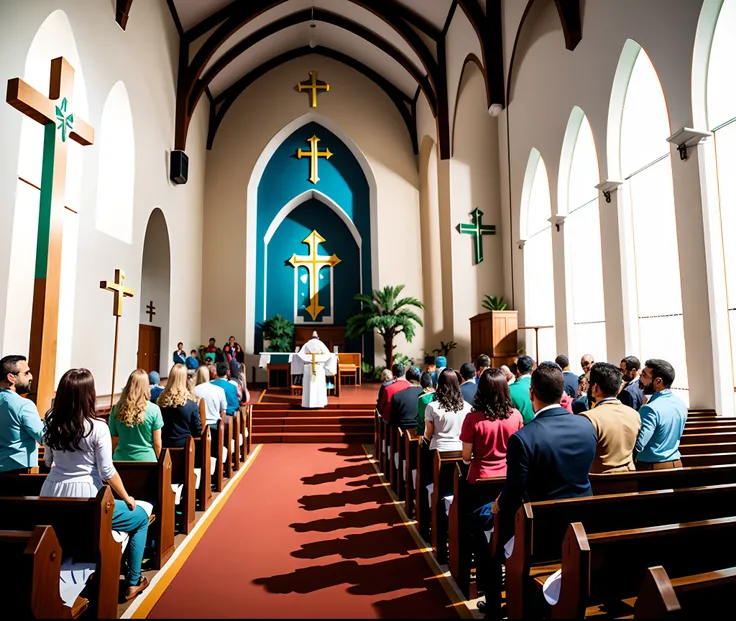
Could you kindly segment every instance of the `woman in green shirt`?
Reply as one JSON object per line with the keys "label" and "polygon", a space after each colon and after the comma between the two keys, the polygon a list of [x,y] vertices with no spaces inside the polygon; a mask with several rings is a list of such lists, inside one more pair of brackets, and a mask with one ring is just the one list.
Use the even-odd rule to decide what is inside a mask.
{"label": "woman in green shirt", "polygon": [[425,371],[420,378],[420,386],[424,389],[424,393],[418,397],[418,423],[416,431],[419,436],[423,436],[425,429],[425,409],[428,403],[432,402],[434,399],[435,388],[434,387],[431,373]]}
{"label": "woman in green shirt", "polygon": [[150,389],[147,372],[138,368],[131,374],[118,402],[113,408],[110,415],[109,424],[114,454],[113,459],[117,461],[129,461],[156,462],[162,450],[161,430],[163,426],[163,420],[159,406],[150,401]]}

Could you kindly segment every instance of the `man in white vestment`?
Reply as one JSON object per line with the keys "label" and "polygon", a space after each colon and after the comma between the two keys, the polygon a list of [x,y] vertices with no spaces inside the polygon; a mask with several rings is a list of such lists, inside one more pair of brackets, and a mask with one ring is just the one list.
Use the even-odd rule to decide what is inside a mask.
{"label": "man in white vestment", "polygon": [[292,373],[296,374],[303,373],[302,384],[302,400],[301,404],[303,408],[324,408],[327,404],[327,388],[326,375],[337,375],[337,356],[329,351],[325,344],[319,339],[316,331],[311,338],[293,358],[292,364],[293,368]]}

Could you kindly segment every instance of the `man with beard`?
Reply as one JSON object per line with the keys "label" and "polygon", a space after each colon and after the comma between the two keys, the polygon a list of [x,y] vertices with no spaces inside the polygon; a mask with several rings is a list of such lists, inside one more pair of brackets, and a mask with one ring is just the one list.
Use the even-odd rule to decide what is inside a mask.
{"label": "man with beard", "polygon": [[675,378],[675,371],[671,364],[662,359],[651,359],[646,361],[645,366],[640,376],[640,380],[645,395],[651,395],[648,402],[640,408],[639,413],[642,423],[635,446],[637,470],[648,470],[668,468],[677,468],[682,466],[679,449],[679,442],[685,426],[688,410],[684,402],[671,391],[671,386]]}
{"label": "man with beard", "polygon": [[33,402],[21,396],[30,392],[32,377],[29,366],[24,356],[10,355],[0,360],[0,430],[0,475],[11,473],[16,474],[38,466],[38,445],[43,439],[44,424]]}
{"label": "man with beard", "polygon": [[620,361],[620,368],[625,383],[618,396],[621,403],[638,411],[641,407],[644,401],[644,396],[643,387],[640,381],[639,376],[640,362],[638,358],[634,356],[627,356]]}

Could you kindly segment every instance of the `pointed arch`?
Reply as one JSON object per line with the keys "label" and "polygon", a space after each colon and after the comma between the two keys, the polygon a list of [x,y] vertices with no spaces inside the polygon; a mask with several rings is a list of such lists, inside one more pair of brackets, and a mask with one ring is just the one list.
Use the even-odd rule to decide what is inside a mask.
{"label": "pointed arch", "polygon": [[[276,133],[266,145],[260,154],[254,166],[247,186],[246,207],[246,253],[248,265],[257,265],[257,223],[259,186],[267,165],[280,146],[298,129],[310,123],[316,123],[324,127],[336,136],[349,150],[355,158],[365,178],[369,191],[370,227],[371,287],[376,287],[378,270],[377,254],[377,182],[371,166],[363,152],[351,137],[338,125],[330,119],[315,111],[311,111],[293,120]],[[251,276],[246,283],[246,313],[256,313],[256,279]],[[247,352],[252,352],[255,344],[255,323],[250,316],[245,325],[245,347]]]}
{"label": "pointed arch", "polygon": [[95,221],[96,229],[129,244],[132,243],[134,207],[135,165],[135,146],[134,125],[130,103],[126,87],[121,80],[114,84],[107,97],[103,109],[98,136],[99,147],[97,199]]}
{"label": "pointed arch", "polygon": [[[29,352],[35,257],[36,251],[44,135],[44,128],[24,115],[21,121],[18,166],[18,178],[13,216],[3,342],[3,349],[21,352]],[[79,224],[77,215],[81,208],[83,158],[82,149],[73,143],[68,150],[62,253],[58,321],[58,333],[55,383],[71,365],[76,285],[78,234]],[[26,58],[23,80],[42,93],[48,94],[51,60],[62,55],[72,66],[75,72],[72,98],[75,112],[84,118],[89,118],[88,102],[83,69],[71,24],[65,12],[55,9],[40,25],[29,48]]]}
{"label": "pointed arch", "polygon": [[[704,0],[701,10],[695,37],[695,43],[693,53],[692,78],[692,104],[694,128],[711,129],[719,123],[709,112],[711,82],[710,77],[711,67],[710,63],[712,55],[721,56],[720,49],[713,49],[717,28],[727,30],[726,22],[730,20],[727,15],[722,22],[720,16],[725,4],[730,4],[729,13],[734,10],[733,3],[728,3],[723,0]],[[728,56],[727,50],[732,38],[732,32],[730,37],[725,33],[717,47],[723,46],[724,58]],[[733,82],[731,77],[727,82]]]}

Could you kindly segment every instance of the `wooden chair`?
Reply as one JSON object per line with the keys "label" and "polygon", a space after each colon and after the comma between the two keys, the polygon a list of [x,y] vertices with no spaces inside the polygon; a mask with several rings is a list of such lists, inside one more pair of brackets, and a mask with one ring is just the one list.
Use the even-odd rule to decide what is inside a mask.
{"label": "wooden chair", "polygon": [[736,567],[685,576],[671,580],[663,567],[659,565],[647,569],[634,609],[634,619],[702,619],[717,618],[732,606],[733,599],[733,590],[736,586]]}
{"label": "wooden chair", "polygon": [[92,617],[104,619],[117,619],[121,556],[121,544],[115,541],[112,534],[112,518],[114,511],[114,499],[109,486],[103,486],[94,498],[0,497],[0,530],[32,531],[38,525],[52,525],[62,550],[62,557],[72,557],[77,562],[93,562],[97,567],[86,588],[89,592],[89,610]]}
{"label": "wooden chair", "polygon": [[73,614],[72,609],[64,605],[59,592],[62,550],[53,528],[49,526],[35,526],[32,531],[0,531],[0,596],[3,602],[3,613],[10,619],[38,619],[75,618],[87,608],[88,601],[83,598],[77,614]]}
{"label": "wooden chair", "polygon": [[431,510],[431,531],[432,545],[437,561],[441,564],[446,563],[448,558],[448,516],[449,510],[446,510],[444,496],[451,496],[453,491],[455,469],[458,462],[462,462],[462,451],[435,451],[434,456],[433,483]]}
{"label": "wooden chair", "polygon": [[188,535],[194,526],[195,520],[196,498],[195,451],[194,437],[188,436],[184,448],[169,448],[172,464],[172,485],[182,485],[179,503],[176,505],[181,508],[182,515],[181,532]]}
{"label": "wooden chair", "polygon": [[569,524],[573,521],[580,522],[589,533],[627,529],[712,518],[722,517],[732,512],[730,499],[736,495],[736,484],[684,489],[665,489],[634,493],[615,494],[528,503],[519,508],[515,515],[513,552],[506,561],[506,586],[507,610],[510,619],[525,618],[539,614],[533,594],[532,584],[537,576],[550,574],[557,568],[556,564],[564,555],[563,541]]}
{"label": "wooden chair", "polygon": [[341,353],[343,352],[337,354],[338,358],[338,368],[340,383],[342,383],[342,378],[353,378],[354,384],[361,385],[361,366],[362,362],[360,353]]}
{"label": "wooden chair", "polygon": [[[736,516],[716,519],[626,530],[588,534],[581,523],[575,522],[568,526],[562,550],[562,579],[558,602],[551,607],[553,619],[585,619],[587,608],[604,603],[607,609],[613,610],[612,604],[637,595],[648,567],[658,563],[665,567],[669,576],[680,577],[729,567],[733,562],[733,551],[736,547]],[[544,576],[539,576],[534,583],[541,589]]]}

